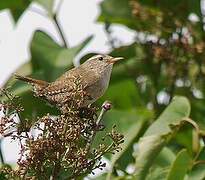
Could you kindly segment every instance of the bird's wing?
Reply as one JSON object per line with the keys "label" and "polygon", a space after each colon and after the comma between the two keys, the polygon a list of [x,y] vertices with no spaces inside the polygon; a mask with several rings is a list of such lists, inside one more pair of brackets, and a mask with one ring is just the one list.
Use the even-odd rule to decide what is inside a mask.
{"label": "bird's wing", "polygon": [[73,90],[71,89],[73,89],[71,85],[72,83],[71,81],[73,80],[68,80],[68,79],[65,81],[56,81],[52,83],[44,89],[42,93],[45,95],[46,94],[53,95],[61,93],[69,92]]}
{"label": "bird's wing", "polygon": [[57,79],[55,82],[48,84],[50,85],[46,87],[44,91],[46,94],[53,95],[61,93],[70,92],[74,89],[75,89],[77,83],[79,83],[85,89],[91,86],[97,81],[98,81],[98,78],[96,77],[96,73],[88,69],[84,69],[81,65],[81,68],[75,68],[70,70]]}

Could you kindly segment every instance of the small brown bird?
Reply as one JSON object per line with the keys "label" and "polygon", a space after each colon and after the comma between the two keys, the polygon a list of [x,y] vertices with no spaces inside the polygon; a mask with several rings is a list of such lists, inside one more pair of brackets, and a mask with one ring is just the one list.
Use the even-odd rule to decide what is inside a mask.
{"label": "small brown bird", "polygon": [[73,87],[76,87],[76,80],[78,80],[80,84],[84,89],[82,90],[89,96],[83,102],[80,106],[84,107],[94,102],[103,95],[108,87],[113,66],[113,64],[119,60],[124,58],[120,57],[115,58],[108,55],[95,55],[79,66],[68,71],[57,79],[56,81],[49,83],[45,81],[33,79],[34,78],[19,76],[21,75],[15,75],[17,79],[30,83],[34,88],[34,92],[37,97],[42,97],[42,98],[59,107],[60,107],[61,111],[65,111],[64,106],[69,106],[69,102],[72,100],[75,100],[74,97],[71,97],[71,93],[77,90]]}

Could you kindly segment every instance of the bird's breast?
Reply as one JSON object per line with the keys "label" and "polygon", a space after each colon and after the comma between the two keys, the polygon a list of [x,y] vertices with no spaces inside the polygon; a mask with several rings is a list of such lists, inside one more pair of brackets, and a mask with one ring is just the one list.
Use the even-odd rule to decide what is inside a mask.
{"label": "bird's breast", "polygon": [[92,98],[89,103],[90,104],[94,102],[100,97],[104,94],[107,89],[108,88],[111,74],[111,70],[113,69],[108,69],[108,70],[103,72],[99,74],[95,74],[94,72],[93,77],[95,76],[95,81],[92,82],[94,83],[90,83],[89,88],[88,86],[87,91]]}

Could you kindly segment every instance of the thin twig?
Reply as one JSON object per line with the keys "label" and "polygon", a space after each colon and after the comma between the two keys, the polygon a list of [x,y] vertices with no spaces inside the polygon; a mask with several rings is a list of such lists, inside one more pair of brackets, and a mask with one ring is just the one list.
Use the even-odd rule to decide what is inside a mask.
{"label": "thin twig", "polygon": [[197,123],[191,119],[187,117],[186,117],[184,118],[183,119],[183,120],[191,124],[195,129],[198,135],[200,132],[200,131],[199,127]]}
{"label": "thin twig", "polygon": [[[66,41],[65,35],[60,24],[59,23],[58,19],[57,18],[57,14],[59,13],[61,6],[63,2],[62,0],[61,0],[58,5],[56,11],[52,17],[55,25],[60,36],[63,42],[63,46],[67,48],[69,47],[67,42]],[[47,17],[48,15],[48,13],[45,13],[41,11],[38,9],[31,7],[33,8],[28,9],[31,11],[40,15],[44,17]]]}
{"label": "thin twig", "polygon": [[[111,106],[110,102],[106,101],[105,101],[102,106],[102,108],[100,114],[97,119],[96,122],[96,127],[99,126],[99,125],[102,120],[105,113],[109,110],[110,110],[110,106],[109,108],[106,108],[106,105],[109,104]],[[87,142],[85,149],[86,152],[88,153],[91,147],[91,146],[96,134],[96,130],[93,130],[91,133],[91,134]]]}
{"label": "thin twig", "polygon": [[54,23],[56,27],[63,42],[63,46],[67,48],[68,48],[68,45],[66,41],[64,33],[60,24],[59,23],[58,19],[57,18],[57,14],[54,14],[53,18],[54,22]]}
{"label": "thin twig", "polygon": [[65,33],[63,31],[62,27],[59,22],[57,18],[57,13],[58,15],[61,8],[63,1],[64,0],[61,0],[58,4],[58,5],[54,14],[53,19],[56,27],[63,42],[63,46],[67,48],[69,47],[68,43],[66,42]]}
{"label": "thin twig", "polygon": [[4,164],[5,163],[2,151],[1,146],[1,139],[0,141],[0,155],[1,163]]}
{"label": "thin twig", "polygon": [[97,160],[105,154],[111,150],[115,143],[114,142],[112,143],[101,153],[94,158],[94,160]]}
{"label": "thin twig", "polygon": [[205,160],[200,160],[195,162],[194,162],[193,166],[199,165],[200,164],[205,164]]}

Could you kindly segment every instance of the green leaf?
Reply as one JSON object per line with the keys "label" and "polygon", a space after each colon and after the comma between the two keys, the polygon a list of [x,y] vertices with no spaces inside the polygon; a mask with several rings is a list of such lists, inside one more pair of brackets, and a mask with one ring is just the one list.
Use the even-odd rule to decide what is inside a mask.
{"label": "green leaf", "polygon": [[33,68],[33,72],[35,73],[41,71],[43,79],[47,80],[48,81],[53,81],[62,74],[68,70],[73,67],[73,61],[75,57],[89,42],[92,38],[92,36],[89,37],[81,43],[81,44],[74,47],[68,49],[62,47],[55,42],[51,37],[44,33],[40,31],[37,31],[34,35],[31,45],[31,52],[32,58],[31,60]]}
{"label": "green leaf", "polygon": [[0,3],[0,10],[6,9],[10,9],[11,12],[15,21],[17,21],[21,15],[29,5],[31,1],[29,0],[2,0]]}
{"label": "green leaf", "polygon": [[[119,163],[124,165],[125,167],[122,167],[124,170],[126,167],[126,164],[131,163],[129,162],[125,163],[124,159],[127,159],[127,155],[132,152],[129,152],[130,147],[132,147],[134,140],[138,137],[141,132],[142,129],[145,122],[146,121],[138,120],[136,123],[131,126],[124,136],[124,142],[121,146],[121,151],[115,154],[111,157],[111,169],[107,176],[107,179],[110,179],[113,169],[115,165],[118,166],[118,161]],[[122,162],[119,162],[120,161]]]}
{"label": "green leaf", "polygon": [[[188,117],[190,112],[190,105],[188,101],[185,97],[180,97],[178,96],[174,98],[174,99],[161,115],[147,130],[144,135],[140,140],[138,145],[138,149],[136,159],[136,172],[135,177],[139,180],[144,180],[146,177],[148,173],[149,168],[151,167],[155,159],[162,149],[167,143],[174,134],[177,129],[178,131],[178,125],[182,122],[184,117]],[[174,124],[175,126],[174,125],[171,130],[170,126]]]}
{"label": "green leaf", "polygon": [[45,7],[45,9],[48,13],[49,16],[52,16],[53,14],[53,10],[54,0],[35,0],[35,2],[39,3],[44,9]]}
{"label": "green leaf", "polygon": [[150,167],[158,154],[166,144],[167,136],[163,136],[156,134],[158,135],[153,135],[147,136],[140,138],[140,140],[138,144],[138,149],[136,153],[137,154],[136,163],[136,173],[135,175],[136,179],[140,180],[144,180],[147,174]]}
{"label": "green leaf", "polygon": [[[123,24],[131,28],[134,28],[137,23],[133,18],[131,12],[131,8],[129,5],[129,0],[104,0],[100,5],[101,9],[101,13],[99,17],[98,16],[98,21],[102,22],[113,23],[118,23]],[[116,11],[116,9],[121,9],[118,11]]]}
{"label": "green leaf", "polygon": [[191,159],[187,151],[187,150],[184,149],[180,151],[177,156],[175,160],[172,165],[167,177],[167,180],[184,180],[184,178],[187,172],[191,162]]}
{"label": "green leaf", "polygon": [[175,155],[170,148],[164,147],[156,158],[154,163],[156,164],[154,165],[157,165],[163,168],[164,167],[170,166],[172,164],[176,157]]}
{"label": "green leaf", "polygon": [[137,103],[140,98],[137,95],[137,91],[136,86],[134,81],[130,80],[126,79],[128,80],[122,80],[116,83],[111,83],[105,95],[98,101],[100,105],[101,104],[106,100],[110,100],[113,104],[114,107],[118,109],[130,109],[134,107],[136,107]]}
{"label": "green leaf", "polygon": [[153,124],[149,127],[144,136],[154,135],[158,134],[159,135],[167,134],[167,133],[171,132],[170,124],[179,124],[183,117],[188,117],[190,113],[190,105],[188,99],[184,97],[180,96],[176,96],[171,103],[160,116]]}
{"label": "green leaf", "polygon": [[197,147],[198,146],[194,146],[193,142],[197,144],[195,145],[198,145],[198,140],[195,140],[194,142],[193,136],[194,138],[194,133],[196,133],[193,129],[191,125],[192,124],[186,124],[186,126],[185,124],[181,130],[180,128],[180,130],[172,140],[171,143],[178,144],[184,148],[188,150],[187,151],[191,154],[194,154],[197,150],[198,149],[193,147]]}
{"label": "green leaf", "polygon": [[204,180],[205,178],[205,165],[203,164],[199,164],[195,166],[189,174],[187,180]]}
{"label": "green leaf", "polygon": [[[205,178],[205,167],[204,163],[200,164],[200,163],[199,164],[195,164],[194,167],[192,167],[192,169],[190,173],[189,172],[188,176],[187,180],[204,180]],[[200,152],[197,159],[196,158],[195,163],[198,161],[198,162],[203,162],[205,161],[205,147],[203,147]]]}
{"label": "green leaf", "polygon": [[146,179],[147,180],[164,180],[168,172],[169,168],[167,167],[162,167],[164,168],[160,167],[156,167],[158,168],[151,169]]}
{"label": "green leaf", "polygon": [[164,147],[156,158],[154,162],[154,164],[150,169],[148,176],[147,175],[146,180],[164,180],[168,173],[171,165],[174,161],[176,157],[174,153],[172,152],[170,148]]}

